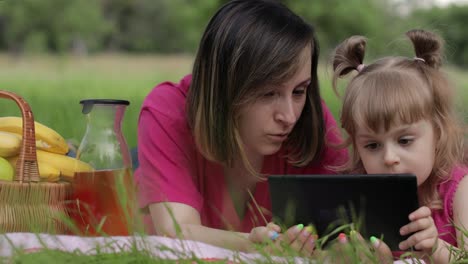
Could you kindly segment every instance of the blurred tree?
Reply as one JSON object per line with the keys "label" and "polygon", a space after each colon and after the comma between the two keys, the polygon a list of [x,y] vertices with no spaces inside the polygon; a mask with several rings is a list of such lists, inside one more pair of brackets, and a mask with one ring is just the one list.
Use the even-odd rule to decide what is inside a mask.
{"label": "blurred tree", "polygon": [[99,1],[73,0],[43,0],[39,1],[33,0],[23,0],[21,1],[2,1],[0,8],[0,15],[2,16],[4,28],[3,34],[6,44],[10,51],[17,52],[21,52],[25,49],[51,50],[61,52],[70,50],[82,53],[86,53],[89,48],[96,49],[100,47],[103,36],[109,31],[109,27],[102,15]]}
{"label": "blurred tree", "polygon": [[363,35],[370,39],[369,44],[369,54],[384,52],[388,48],[387,44],[395,35],[400,33],[399,28],[395,22],[398,21],[398,15],[394,5],[385,1],[373,0],[350,0],[346,1],[334,0],[323,1],[309,0],[296,1],[294,0],[283,0],[288,6],[314,25],[316,29],[321,46],[327,49],[333,48],[346,38],[352,35]]}
{"label": "blurred tree", "polygon": [[152,51],[163,52],[172,52],[191,51],[195,50],[200,36],[204,27],[212,12],[219,6],[219,0],[140,0],[128,1],[118,0],[114,1],[108,0],[103,1],[104,11],[104,16],[109,19],[114,26],[115,32],[108,41],[108,47],[113,48],[120,48],[131,51],[148,52]]}
{"label": "blurred tree", "polygon": [[[26,51],[41,52],[45,51],[60,52],[71,51],[83,55],[89,51],[114,50],[118,51],[171,53],[195,51],[202,33],[208,21],[218,8],[230,0],[58,0],[0,0],[0,49],[7,49],[17,54]],[[324,55],[346,38],[356,34],[363,35],[369,38],[367,57],[384,54],[392,54],[392,49],[400,50],[400,43],[394,47],[390,46],[408,29],[418,27],[440,30],[442,34],[449,44],[449,58],[460,65],[468,65],[468,40],[463,31],[463,23],[468,16],[468,6],[437,8],[427,9],[427,3],[432,3],[436,0],[393,0],[389,1],[377,0],[280,0],[315,26]]]}
{"label": "blurred tree", "polygon": [[468,19],[468,5],[463,6],[451,5],[444,8],[435,7],[430,9],[416,10],[410,18],[409,23],[417,25],[421,28],[432,30],[437,32],[445,39],[446,55],[448,60],[457,65],[467,67],[468,65],[468,36],[465,30],[466,26],[466,22]]}

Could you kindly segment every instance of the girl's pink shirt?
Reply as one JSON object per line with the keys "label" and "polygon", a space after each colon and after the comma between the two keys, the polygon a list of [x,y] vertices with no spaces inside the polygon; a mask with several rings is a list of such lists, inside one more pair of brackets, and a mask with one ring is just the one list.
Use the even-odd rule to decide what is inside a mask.
{"label": "girl's pink shirt", "polygon": [[[244,217],[239,217],[225,185],[225,180],[222,166],[206,159],[197,151],[191,131],[188,125],[185,110],[186,96],[190,85],[191,75],[187,75],[178,83],[164,82],[155,87],[144,100],[140,114],[138,129],[138,153],[140,166],[135,173],[135,179],[138,190],[139,205],[143,210],[147,230],[150,234],[154,233],[153,225],[149,216],[148,205],[163,202],[172,202],[185,204],[191,206],[200,213],[202,224],[208,227],[249,233],[254,226],[265,225],[265,221],[259,211],[260,209],[267,222],[271,220],[271,204],[267,181],[257,183],[253,195],[258,207],[251,200],[248,204]],[[342,165],[347,160],[347,151],[326,146],[322,158],[319,162],[300,168],[290,165],[280,152],[265,158],[262,171],[265,175],[278,174],[333,174],[328,166]],[[335,144],[341,142],[339,130],[331,113],[324,103],[322,103],[326,127],[326,143]]]}
{"label": "girl's pink shirt", "polygon": [[454,198],[458,185],[463,178],[468,174],[468,167],[462,166],[456,166],[452,171],[451,176],[448,181],[442,182],[438,187],[438,192],[443,204],[443,208],[438,210],[432,210],[432,216],[439,233],[439,238],[440,238],[454,246],[457,246],[456,231],[453,225],[453,202]]}

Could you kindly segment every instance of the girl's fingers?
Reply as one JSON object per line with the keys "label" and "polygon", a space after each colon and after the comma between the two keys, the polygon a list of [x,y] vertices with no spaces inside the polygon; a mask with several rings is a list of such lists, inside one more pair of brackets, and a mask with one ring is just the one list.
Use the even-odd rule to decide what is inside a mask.
{"label": "girl's fingers", "polygon": [[430,238],[421,241],[414,246],[415,249],[427,252],[431,252],[436,244],[436,239],[432,238]]}
{"label": "girl's fingers", "polygon": [[404,226],[400,229],[400,234],[402,235],[406,235],[422,230],[427,229],[434,225],[434,221],[433,221],[432,217],[424,217],[426,218],[421,218],[408,224]]}
{"label": "girl's fingers", "polygon": [[[438,234],[434,226],[433,228],[426,229],[415,233],[405,240],[403,241],[399,244],[399,248],[402,250],[406,250],[426,240],[431,241],[432,245],[427,246],[429,247],[419,248],[415,248],[421,250],[431,248],[436,243]],[[427,241],[421,245],[426,245]]]}
{"label": "girl's fingers", "polygon": [[426,206],[423,206],[419,208],[415,211],[413,212],[409,215],[409,220],[412,221],[416,220],[416,219],[428,217],[432,214],[430,209]]}

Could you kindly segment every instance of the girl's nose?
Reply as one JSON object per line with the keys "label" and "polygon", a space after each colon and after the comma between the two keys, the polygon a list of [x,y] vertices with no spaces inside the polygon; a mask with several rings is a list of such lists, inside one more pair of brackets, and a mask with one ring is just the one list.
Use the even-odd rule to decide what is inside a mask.
{"label": "girl's nose", "polygon": [[390,147],[387,147],[385,150],[384,157],[384,161],[386,166],[392,166],[396,165],[400,163],[400,159],[398,154],[395,151],[395,150]]}

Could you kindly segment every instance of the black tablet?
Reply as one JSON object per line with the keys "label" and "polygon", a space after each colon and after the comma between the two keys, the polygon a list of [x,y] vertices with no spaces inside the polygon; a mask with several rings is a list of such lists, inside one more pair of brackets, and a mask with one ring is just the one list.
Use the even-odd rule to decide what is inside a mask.
{"label": "black tablet", "polygon": [[398,234],[401,227],[409,223],[408,215],[419,208],[416,176],[409,174],[371,174],[367,175],[273,175],[268,177],[272,206],[272,211],[275,221],[288,226],[301,223],[305,225],[310,224],[314,225],[320,238],[330,233],[338,227],[344,227],[350,224],[367,239],[373,236],[380,238],[393,250],[398,250],[398,244],[406,238]]}

